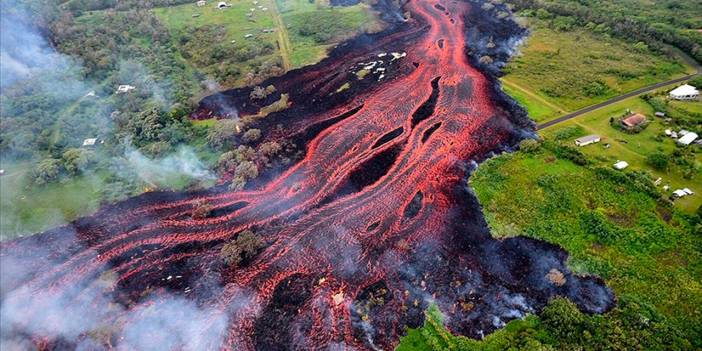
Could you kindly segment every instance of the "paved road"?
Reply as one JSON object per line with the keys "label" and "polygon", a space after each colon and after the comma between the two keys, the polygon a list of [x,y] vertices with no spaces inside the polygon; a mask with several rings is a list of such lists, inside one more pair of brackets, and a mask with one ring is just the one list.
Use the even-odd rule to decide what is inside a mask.
{"label": "paved road", "polygon": [[540,130],[554,125],[574,118],[584,114],[607,106],[619,102],[628,98],[636,96],[673,84],[682,82],[690,79],[698,75],[702,75],[702,66],[688,56],[683,54],[682,58],[692,66],[696,68],[697,72],[686,76],[655,84],[627,93],[595,105],[589,106],[547,122],[537,125],[536,129]]}

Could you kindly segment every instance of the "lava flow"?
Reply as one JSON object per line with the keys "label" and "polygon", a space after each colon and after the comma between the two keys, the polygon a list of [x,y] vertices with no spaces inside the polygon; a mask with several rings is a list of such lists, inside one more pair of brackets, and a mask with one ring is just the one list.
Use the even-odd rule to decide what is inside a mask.
{"label": "lava flow", "polygon": [[[565,265],[567,254],[555,245],[520,237],[497,241],[491,237],[476,200],[465,185],[471,164],[516,144],[531,129],[530,124],[498,90],[487,59],[480,59],[481,50],[491,50],[496,61],[513,42],[512,33],[499,33],[510,21],[494,14],[507,9],[482,7],[480,2],[412,0],[404,6],[411,19],[393,24],[383,33],[358,37],[337,48],[319,64],[272,79],[278,91],[290,93],[291,107],[256,121],[264,131],[264,140],[287,138],[304,147],[304,157],[294,165],[240,192],[228,191],[222,187],[190,193],[152,192],[101,209],[98,213],[61,228],[2,244],[2,337],[4,345],[29,345],[41,349],[216,349],[241,350],[330,349],[392,349],[409,327],[422,326],[425,310],[433,304],[444,313],[448,330],[477,339],[510,321],[541,309],[553,296],[566,296],[587,312],[600,313],[614,306],[614,296],[599,278],[574,275]],[[221,247],[245,230],[252,230],[266,245],[258,254],[239,268],[226,267],[220,255]],[[195,116],[231,113],[255,113],[258,107],[246,102],[250,88],[232,90],[205,99]],[[201,219],[190,214],[203,200],[212,205],[211,215]],[[361,80],[353,72],[370,65],[371,75]],[[352,79],[352,89],[337,89]]]}

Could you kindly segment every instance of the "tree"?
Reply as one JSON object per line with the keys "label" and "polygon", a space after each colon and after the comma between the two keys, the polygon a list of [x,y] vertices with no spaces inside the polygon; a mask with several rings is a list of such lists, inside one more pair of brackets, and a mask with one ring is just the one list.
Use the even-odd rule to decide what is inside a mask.
{"label": "tree", "polygon": [[536,12],[536,17],[542,20],[546,20],[551,18],[551,16],[552,16],[550,12],[542,8],[539,8]]}
{"label": "tree", "polygon": [[88,154],[87,150],[76,148],[71,148],[62,153],[63,165],[67,172],[72,175],[76,175],[86,167],[89,161]]}
{"label": "tree", "polygon": [[659,170],[665,170],[668,168],[669,160],[667,155],[662,152],[658,151],[648,155],[646,158],[646,163],[653,167],[654,169]]}
{"label": "tree", "polygon": [[260,86],[255,86],[251,92],[250,95],[250,99],[253,100],[261,100],[266,98],[268,94],[266,90]]}
{"label": "tree", "polygon": [[48,183],[56,180],[59,174],[61,162],[57,159],[53,158],[48,158],[43,160],[38,163],[34,170],[34,179],[36,183],[40,185]]}
{"label": "tree", "polygon": [[192,212],[192,218],[195,219],[202,219],[206,218],[210,215],[213,208],[212,204],[211,206],[207,201],[199,201],[195,203],[195,206]]}
{"label": "tree", "polygon": [[546,306],[542,312],[541,317],[542,322],[547,329],[558,339],[569,343],[578,341],[583,337],[583,333],[586,329],[586,318],[571,301],[563,298],[558,298],[553,300]]}
{"label": "tree", "polygon": [[264,246],[264,242],[259,238],[250,230],[241,231],[235,239],[225,244],[222,248],[220,254],[225,264],[231,267],[235,268],[250,261]]}
{"label": "tree", "polygon": [[231,146],[235,140],[237,121],[228,119],[229,120],[221,120],[216,123],[212,126],[208,132],[207,139],[211,146],[215,148],[225,148]]}
{"label": "tree", "polygon": [[253,142],[261,138],[261,130],[257,129],[249,129],[244,133],[243,137],[243,141],[247,143]]}

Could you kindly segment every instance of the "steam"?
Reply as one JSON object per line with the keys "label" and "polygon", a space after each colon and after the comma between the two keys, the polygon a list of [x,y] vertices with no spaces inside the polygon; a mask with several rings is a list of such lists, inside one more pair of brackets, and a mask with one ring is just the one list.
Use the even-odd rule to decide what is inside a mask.
{"label": "steam", "polygon": [[[41,267],[53,267],[61,264],[51,259],[50,248],[57,243],[50,240],[44,244],[30,237],[32,253],[17,253],[3,250],[0,260],[1,273],[0,280],[0,350],[27,350],[33,348],[26,335],[41,335],[51,339],[75,345],[75,349],[103,350],[105,344],[112,345],[118,350],[193,350],[216,349],[222,344],[228,321],[224,314],[212,308],[198,306],[195,302],[163,291],[156,291],[135,308],[129,309],[116,301],[111,294],[112,288],[116,282],[116,275],[103,266],[98,279],[85,283],[66,283],[59,289],[35,289],[31,283],[10,291],[7,286],[15,286],[16,282],[30,280],[46,272],[35,263],[42,262]],[[59,241],[77,241],[74,230],[70,227],[63,227]],[[97,260],[96,251],[89,250],[84,253]]]}
{"label": "steam", "polygon": [[4,1],[0,9],[0,88],[4,88],[20,79],[26,78],[31,75],[43,71],[65,68],[71,64],[64,56],[56,52],[34,27],[30,26],[27,20],[30,16],[27,10],[18,6],[15,0]]}
{"label": "steam", "polygon": [[216,180],[216,175],[211,172],[199,159],[191,148],[186,146],[180,146],[175,153],[160,159],[152,159],[147,157],[137,150],[132,147],[128,147],[125,153],[125,157],[129,166],[137,175],[144,182],[154,185],[163,184],[174,177],[185,176],[203,181],[212,180]]}

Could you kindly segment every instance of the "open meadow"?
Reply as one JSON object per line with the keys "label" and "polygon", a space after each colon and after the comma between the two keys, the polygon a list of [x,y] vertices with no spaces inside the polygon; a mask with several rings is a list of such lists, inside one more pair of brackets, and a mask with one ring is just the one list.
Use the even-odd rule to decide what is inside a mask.
{"label": "open meadow", "polygon": [[505,75],[502,79],[508,92],[527,108],[531,118],[537,122],[544,122],[564,114],[655,83],[682,76],[693,72],[692,68],[678,62],[678,58],[671,58],[653,52],[646,47],[608,36],[591,29],[572,25],[563,29],[555,29],[552,20],[544,20],[533,17],[528,17],[531,33],[521,48],[519,53],[508,65],[505,70]]}

